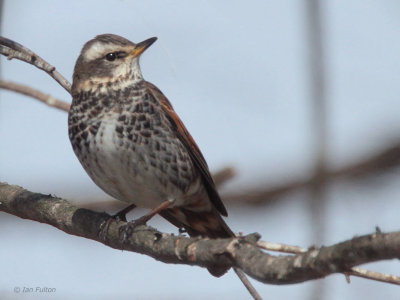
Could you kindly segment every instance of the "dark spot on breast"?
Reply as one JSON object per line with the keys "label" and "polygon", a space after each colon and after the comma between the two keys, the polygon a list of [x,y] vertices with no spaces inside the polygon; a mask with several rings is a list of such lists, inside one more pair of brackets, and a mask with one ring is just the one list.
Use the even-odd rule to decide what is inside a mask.
{"label": "dark spot on breast", "polygon": [[88,136],[88,132],[87,131],[83,131],[81,134],[81,137],[85,140],[86,140]]}
{"label": "dark spot on breast", "polygon": [[123,130],[124,130],[123,126],[117,126],[115,130],[116,130],[117,133],[119,138],[122,138],[123,136]]}
{"label": "dark spot on breast", "polygon": [[155,141],[155,148],[158,152],[160,149],[160,145],[159,141]]}
{"label": "dark spot on breast", "polygon": [[92,135],[96,135],[100,125],[100,121],[99,123],[94,124],[89,127],[89,131]]}
{"label": "dark spot on breast", "polygon": [[150,114],[154,114],[155,111],[153,105],[150,105],[147,110],[148,113]]}
{"label": "dark spot on breast", "polygon": [[93,107],[97,105],[98,103],[98,98],[96,97],[92,97],[89,103],[89,105]]}
{"label": "dark spot on breast", "polygon": [[142,103],[138,103],[138,105],[137,103],[134,109],[133,112],[143,112],[143,110]]}
{"label": "dark spot on breast", "polygon": [[137,131],[140,131],[141,129],[141,125],[139,124],[138,123],[135,127],[136,132]]}
{"label": "dark spot on breast", "polygon": [[126,88],[125,90],[124,88],[123,95],[124,97],[128,97],[130,95],[131,89],[130,88]]}
{"label": "dark spot on breast", "polygon": [[126,120],[126,115],[121,115],[120,117],[119,115],[118,121],[123,122]]}
{"label": "dark spot on breast", "polygon": [[146,120],[146,116],[144,114],[141,114],[140,116],[139,114],[138,121],[145,121]]}
{"label": "dark spot on breast", "polygon": [[147,129],[150,128],[150,124],[149,120],[146,120],[143,124],[143,128]]}
{"label": "dark spot on breast", "polygon": [[78,130],[77,126],[72,126],[71,128],[71,132],[74,137],[78,132]]}
{"label": "dark spot on breast", "polygon": [[78,128],[79,126],[79,130],[83,131],[87,126],[87,124],[82,122],[80,124],[79,122]]}
{"label": "dark spot on breast", "polygon": [[136,116],[132,116],[129,123],[130,125],[134,125],[136,121]]}
{"label": "dark spot on breast", "polygon": [[[103,106],[107,107],[110,106],[110,101],[107,99],[103,99],[102,102]],[[107,84],[108,86],[108,83]]]}
{"label": "dark spot on breast", "polygon": [[134,129],[133,128],[132,126],[128,126],[126,129],[127,132],[130,133],[132,133],[130,132]]}
{"label": "dark spot on breast", "polygon": [[147,137],[147,138],[151,137],[151,132],[146,130],[141,131],[140,133],[143,137]]}
{"label": "dark spot on breast", "polygon": [[97,107],[94,108],[94,109],[90,111],[89,116],[92,118],[94,118],[100,113],[100,109]]}

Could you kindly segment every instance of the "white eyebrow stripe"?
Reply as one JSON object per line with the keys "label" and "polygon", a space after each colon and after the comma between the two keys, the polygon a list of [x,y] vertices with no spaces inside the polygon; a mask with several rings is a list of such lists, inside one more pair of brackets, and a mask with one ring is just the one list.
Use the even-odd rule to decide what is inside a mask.
{"label": "white eyebrow stripe", "polygon": [[84,59],[87,61],[93,60],[104,56],[108,53],[110,52],[114,52],[115,50],[115,46],[109,45],[99,42],[95,42],[83,53],[84,55]]}
{"label": "white eyebrow stripe", "polygon": [[83,56],[83,57],[85,61],[89,61],[104,57],[106,54],[114,52],[119,52],[123,51],[128,53],[133,50],[133,47],[123,46],[118,47],[118,46],[112,44],[108,44],[97,41],[97,42],[93,43],[89,48],[84,51]]}

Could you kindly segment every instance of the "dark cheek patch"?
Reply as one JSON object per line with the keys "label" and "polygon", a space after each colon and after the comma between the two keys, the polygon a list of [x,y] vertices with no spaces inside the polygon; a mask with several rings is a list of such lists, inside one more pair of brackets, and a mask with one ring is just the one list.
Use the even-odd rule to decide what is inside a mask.
{"label": "dark cheek patch", "polygon": [[103,58],[99,58],[87,64],[87,70],[85,70],[87,74],[91,77],[111,77],[113,76],[113,72],[112,72],[115,67],[115,65],[109,62],[104,60]]}

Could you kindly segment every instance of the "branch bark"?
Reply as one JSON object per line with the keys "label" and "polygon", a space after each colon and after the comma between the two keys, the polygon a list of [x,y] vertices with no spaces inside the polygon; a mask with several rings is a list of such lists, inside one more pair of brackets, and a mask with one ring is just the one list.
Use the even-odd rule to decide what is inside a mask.
{"label": "branch bark", "polygon": [[51,225],[67,233],[97,241],[113,248],[135,252],[147,255],[165,263],[196,265],[201,267],[220,266],[230,266],[239,268],[258,281],[271,284],[292,284],[325,277],[330,274],[341,272],[352,275],[352,267],[365,263],[381,260],[400,258],[400,232],[384,233],[376,233],[355,238],[327,247],[311,248],[296,255],[274,256],[263,252],[257,244],[259,234],[252,234],[247,236],[228,239],[213,239],[190,238],[163,233],[148,226],[139,226],[134,229],[128,228],[126,222],[110,222],[105,231],[103,226],[110,216],[105,213],[100,213],[74,206],[67,201],[53,196],[30,192],[18,186],[0,183],[0,210],[13,215]]}
{"label": "branch bark", "polygon": [[56,68],[43,59],[31,50],[16,42],[7,38],[0,36],[0,54],[6,56],[10,60],[15,58],[33,65],[38,68],[46,72],[62,86],[70,95],[71,92],[71,85],[68,80],[63,77],[56,69]]}

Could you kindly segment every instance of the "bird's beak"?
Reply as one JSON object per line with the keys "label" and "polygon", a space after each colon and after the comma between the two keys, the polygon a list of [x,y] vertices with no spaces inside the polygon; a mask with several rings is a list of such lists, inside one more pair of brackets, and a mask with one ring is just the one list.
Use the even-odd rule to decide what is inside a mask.
{"label": "bird's beak", "polygon": [[133,51],[129,53],[129,55],[133,55],[133,57],[136,57],[140,55],[141,54],[157,40],[157,37],[154,37],[150,38],[137,44],[136,45]]}

